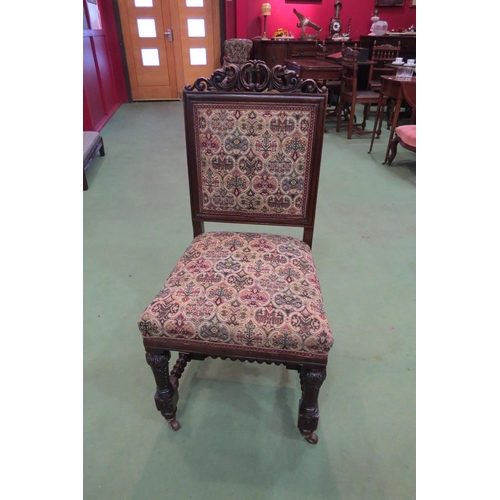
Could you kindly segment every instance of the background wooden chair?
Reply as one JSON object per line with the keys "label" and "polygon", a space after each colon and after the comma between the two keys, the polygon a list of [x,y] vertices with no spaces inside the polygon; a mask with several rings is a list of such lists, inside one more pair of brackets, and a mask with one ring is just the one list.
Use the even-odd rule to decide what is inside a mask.
{"label": "background wooden chair", "polygon": [[[360,134],[371,134],[371,130],[365,130],[367,118],[368,118],[370,106],[378,104],[379,93],[369,90],[358,90],[358,50],[348,47],[342,51],[342,71],[339,108],[337,115],[337,122],[336,131],[340,132],[342,117],[344,114],[348,116],[347,125],[348,129],[347,138],[351,140],[353,132]],[[355,116],[357,103],[363,105],[363,122],[359,125],[355,123]]]}
{"label": "background wooden chair", "polygon": [[[333,110],[328,108],[327,115],[336,115],[337,106],[338,106],[341,81],[340,79],[338,80],[326,80],[318,81],[318,84],[326,86],[328,93],[328,104],[329,108],[334,108]],[[317,42],[316,47],[315,57],[317,60],[326,61],[328,55],[328,49],[325,43]],[[344,48],[344,44],[342,42],[342,49]]]}
{"label": "background wooden chair", "polygon": [[[381,87],[381,76],[386,75],[392,75],[396,73],[396,68],[388,66],[399,56],[401,46],[401,42],[399,40],[397,45],[393,45],[387,44],[377,45],[377,40],[374,40],[372,51],[371,60],[373,63],[370,67],[367,85],[367,89],[372,91],[379,92]],[[390,128],[390,122],[392,115],[393,107],[393,103],[391,99],[388,99],[387,106],[387,118],[388,128]]]}
{"label": "background wooden chair", "polygon": [[[318,393],[325,378],[328,353],[333,341],[311,252],[324,129],[327,95],[311,80],[301,81],[295,73],[278,65],[271,71],[262,61],[252,61],[242,66],[230,65],[214,72],[210,79],[200,78],[183,92],[188,171],[194,239],[173,270],[162,289],[141,316],[139,323],[148,362],[156,380],[156,406],[175,431],[180,427],[176,417],[179,379],[189,361],[215,357],[280,364],[299,372],[302,394],[299,404],[298,429],[310,443],[317,443],[316,430],[319,418]],[[298,226],[303,228],[303,239],[266,233],[225,232],[204,232],[204,222],[249,223],[270,226]],[[179,351],[179,358],[169,373],[171,350]],[[261,84],[252,84],[251,74],[259,71]]]}
{"label": "background wooden chair", "polygon": [[397,153],[397,146],[399,144],[406,149],[416,153],[416,123],[415,125],[416,118],[416,85],[404,85],[403,83],[402,88],[403,95],[405,100],[412,109],[411,124],[407,125],[396,126],[394,138],[389,142],[389,150],[386,161],[388,165],[391,165]]}
{"label": "background wooden chair", "polygon": [[399,56],[400,48],[400,41],[397,46],[395,46],[389,44],[377,45],[377,40],[374,40],[371,59],[374,63],[370,68],[367,88],[369,90],[379,92],[381,85],[380,77],[383,75],[391,75],[395,73],[395,68],[387,67]]}

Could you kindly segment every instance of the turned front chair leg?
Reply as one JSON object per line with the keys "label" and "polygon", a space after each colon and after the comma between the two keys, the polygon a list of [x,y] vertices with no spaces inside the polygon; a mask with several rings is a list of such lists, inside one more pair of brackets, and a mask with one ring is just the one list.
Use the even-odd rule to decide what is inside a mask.
{"label": "turned front chair leg", "polygon": [[156,381],[156,392],[154,397],[157,409],[169,423],[173,430],[177,430],[181,427],[176,418],[176,414],[178,397],[178,390],[171,384],[169,369],[169,360],[171,356],[169,350],[162,353],[146,353],[146,359],[152,370]]}
{"label": "turned front chair leg", "polygon": [[319,414],[318,397],[320,388],[326,377],[326,368],[308,368],[302,367],[300,371],[300,378],[302,393],[302,397],[299,403],[299,409],[298,426],[299,430],[308,442],[315,444],[318,442],[318,437],[314,431],[318,428]]}

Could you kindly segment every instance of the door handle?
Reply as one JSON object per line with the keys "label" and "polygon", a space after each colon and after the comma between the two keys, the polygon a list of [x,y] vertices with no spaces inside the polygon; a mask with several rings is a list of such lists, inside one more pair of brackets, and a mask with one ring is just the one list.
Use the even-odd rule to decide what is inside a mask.
{"label": "door handle", "polygon": [[172,29],[166,29],[168,30],[163,33],[168,36],[167,37],[167,38],[169,42],[172,42],[173,40],[173,33]]}

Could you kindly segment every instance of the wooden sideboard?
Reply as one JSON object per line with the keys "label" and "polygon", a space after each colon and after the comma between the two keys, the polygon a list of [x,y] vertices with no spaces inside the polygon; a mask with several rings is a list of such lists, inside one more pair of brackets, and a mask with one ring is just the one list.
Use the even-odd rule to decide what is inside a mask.
{"label": "wooden sideboard", "polygon": [[397,45],[399,40],[401,43],[400,57],[406,60],[410,58],[416,59],[416,35],[386,35],[382,36],[377,36],[361,35],[358,45],[369,49],[368,57],[371,58],[373,44],[374,40],[377,39],[377,45],[388,44],[393,45]]}
{"label": "wooden sideboard", "polygon": [[[328,54],[341,51],[343,41],[321,40],[303,40],[299,39],[277,40],[263,40],[256,37],[253,41],[252,59],[262,60],[271,68],[277,64],[284,65],[284,60],[289,59],[303,57],[315,57],[316,51],[316,45],[318,42],[326,44]],[[385,44],[397,45],[399,40],[401,44],[400,56],[405,59],[412,58],[416,59],[416,36],[408,35],[395,35],[373,36],[361,35],[359,40],[352,40],[344,42],[345,46],[354,46],[355,43],[360,47],[368,48],[369,52],[368,57],[370,58],[374,40],[376,39],[378,45]]]}
{"label": "wooden sideboard", "polygon": [[[315,57],[316,51],[316,45],[318,41],[314,40],[302,40],[298,39],[286,40],[263,40],[256,37],[253,41],[253,47],[252,58],[264,61],[271,68],[277,64],[284,65],[284,60],[303,57]],[[323,40],[319,40],[320,43],[326,42],[327,54],[341,51],[342,41]],[[344,46],[353,46],[357,41],[347,41]]]}

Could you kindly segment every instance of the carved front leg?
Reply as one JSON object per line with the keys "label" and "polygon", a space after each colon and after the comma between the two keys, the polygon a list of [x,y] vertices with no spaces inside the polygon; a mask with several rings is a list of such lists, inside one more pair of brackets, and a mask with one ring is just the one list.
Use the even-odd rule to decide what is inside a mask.
{"label": "carved front leg", "polygon": [[396,135],[389,143],[389,148],[386,159],[384,162],[385,165],[386,163],[390,166],[395,157],[397,153],[397,146],[399,142],[399,137]]}
{"label": "carved front leg", "polygon": [[318,397],[320,388],[326,377],[326,368],[314,369],[310,369],[302,367],[300,373],[300,377],[302,393],[302,397],[299,403],[299,408],[298,427],[302,435],[310,442],[314,444],[318,443],[318,438],[314,431],[317,429],[319,417]]}
{"label": "carved front leg", "polygon": [[176,419],[176,415],[178,396],[178,391],[172,384],[170,380],[169,367],[168,363],[171,356],[170,351],[165,351],[161,354],[146,352],[146,359],[152,370],[155,378],[156,384],[155,402],[158,410],[169,423],[174,430],[178,430],[180,426]]}

